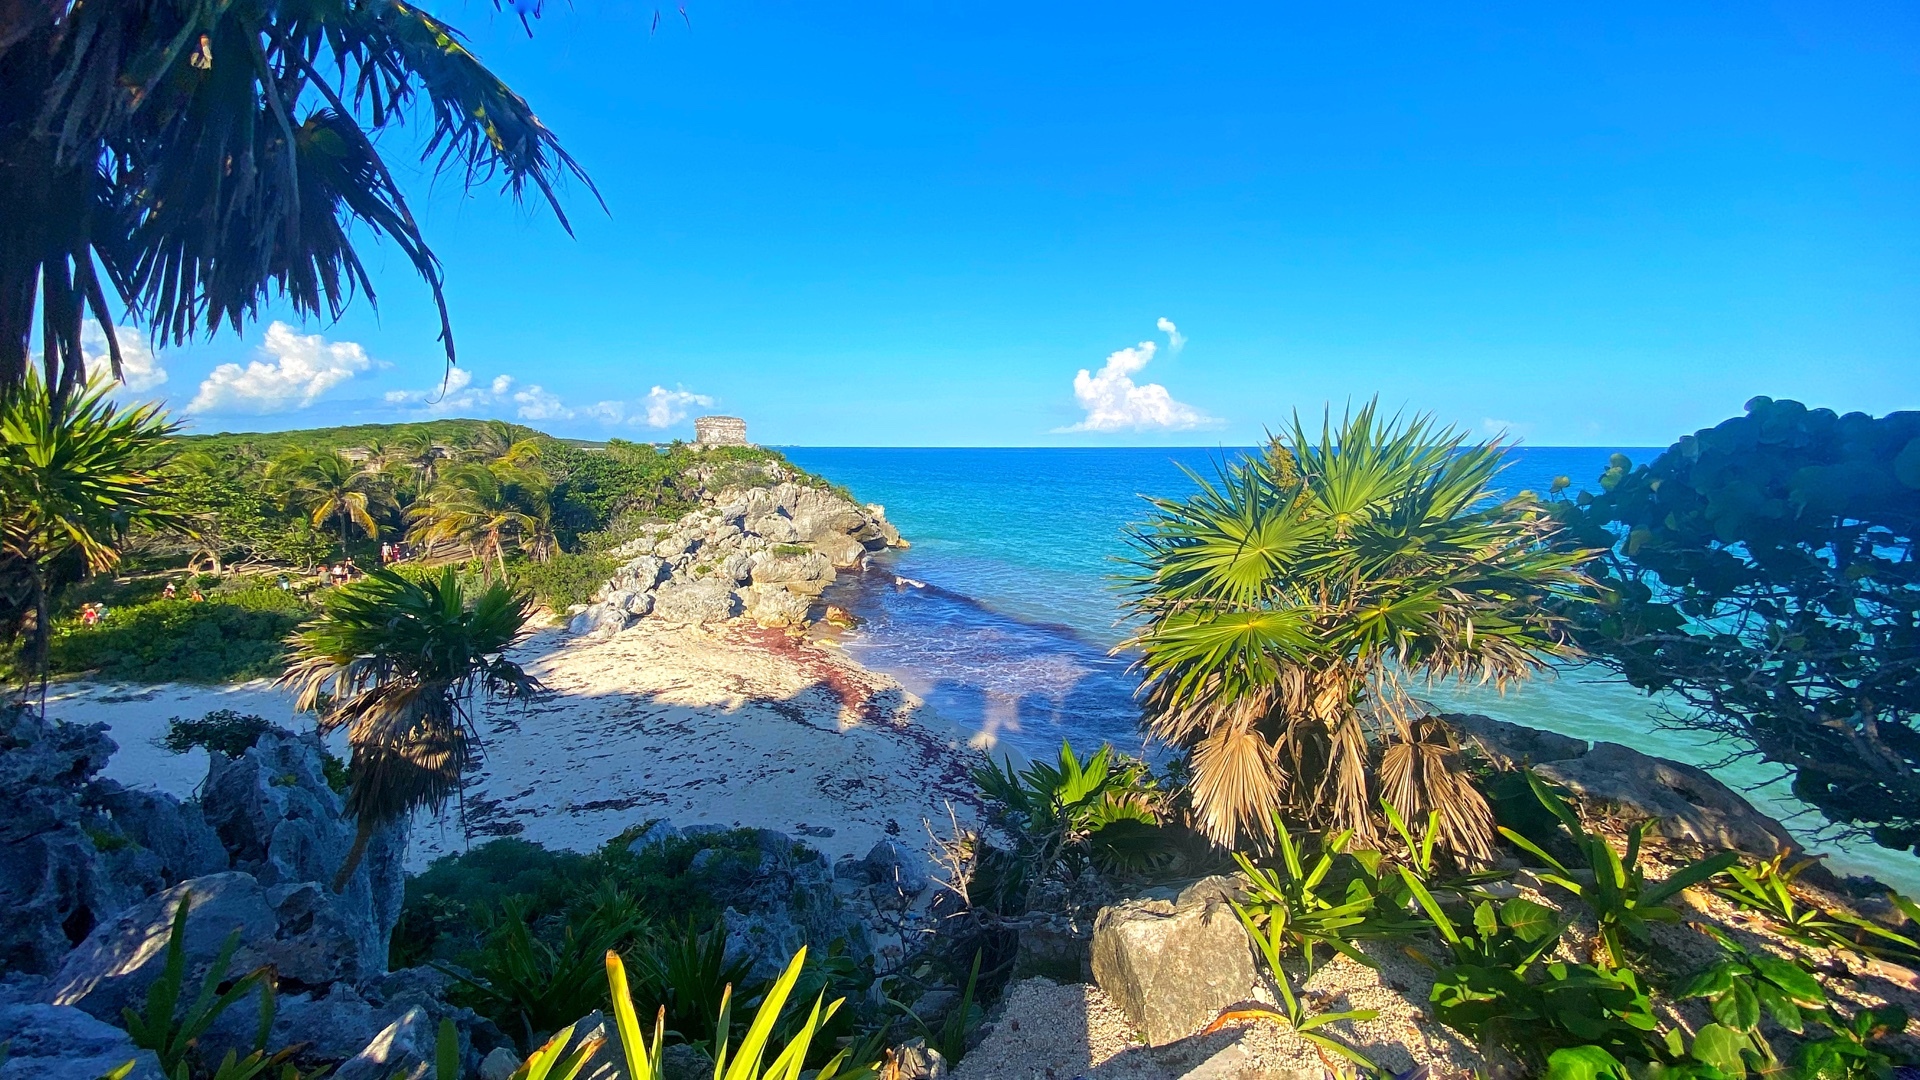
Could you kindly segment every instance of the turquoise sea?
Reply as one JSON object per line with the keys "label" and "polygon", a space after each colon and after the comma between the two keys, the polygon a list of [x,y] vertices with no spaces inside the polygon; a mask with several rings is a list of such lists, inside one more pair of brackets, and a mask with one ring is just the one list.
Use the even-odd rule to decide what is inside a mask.
{"label": "turquoise sea", "polygon": [[[847,647],[865,665],[892,674],[946,717],[1038,756],[1056,754],[1062,736],[1088,748],[1104,740],[1129,750],[1144,751],[1128,658],[1109,654],[1124,636],[1114,579],[1126,550],[1124,529],[1145,515],[1144,496],[1181,497],[1194,489],[1184,467],[1209,476],[1234,448],[782,448],[795,463],[849,487],[861,501],[880,503],[913,547],[883,555],[866,574],[844,575],[827,597],[863,620]],[[1502,695],[1487,687],[1436,687],[1424,693],[1438,708],[1474,711],[1587,739],[1621,742],[1652,754],[1703,765],[1722,763],[1734,748],[1660,726],[1662,704],[1590,667],[1570,667]],[[1871,846],[1820,843],[1817,819],[1787,793],[1776,768],[1738,760],[1715,773],[1785,822],[1841,872],[1867,872],[1910,893],[1920,892],[1920,859]],[[1503,488],[1544,490],[1557,475],[1590,487],[1616,449],[1639,461],[1651,460],[1657,448],[1517,448],[1502,479]]]}

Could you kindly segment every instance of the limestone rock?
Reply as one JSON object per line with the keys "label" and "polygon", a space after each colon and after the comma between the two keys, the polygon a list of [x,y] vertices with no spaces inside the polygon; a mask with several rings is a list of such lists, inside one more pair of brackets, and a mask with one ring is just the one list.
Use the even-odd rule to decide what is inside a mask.
{"label": "limestone rock", "polygon": [[236,977],[272,959],[262,946],[273,941],[280,928],[265,891],[250,874],[227,872],[191,880],[124,911],[99,926],[63,962],[49,984],[48,997],[54,1005],[73,1006],[104,1020],[118,1020],[123,1009],[143,1004],[148,987],[162,972],[172,920],[182,900],[191,894],[190,913],[183,930],[187,987],[198,986],[231,934],[237,930],[242,942],[225,975]]}
{"label": "limestone rock", "polygon": [[[356,828],[345,814],[344,800],[326,784],[323,762],[324,747],[316,734],[296,736],[285,731],[264,733],[254,747],[235,760],[213,755],[202,801],[204,813],[232,857],[234,869],[250,872],[264,887],[331,881],[351,851]],[[388,944],[404,898],[404,856],[408,824],[402,820],[376,832],[344,892],[329,897],[344,931],[353,935],[359,954],[353,977],[369,977],[385,970]]]}
{"label": "limestone rock", "polygon": [[1729,848],[1768,858],[1781,850],[1799,850],[1791,835],[1778,822],[1755,810],[1748,801],[1700,768],[1650,756],[1616,743],[1600,742],[1582,756],[1540,765],[1536,771],[1544,778],[1565,785],[1581,798],[1627,820],[1651,820],[1653,832],[1670,840],[1689,839],[1712,849]]}
{"label": "limestone rock", "polygon": [[1157,1046],[1189,1036],[1213,1020],[1221,1009],[1245,999],[1255,985],[1256,975],[1248,936],[1228,904],[1213,890],[1190,890],[1177,900],[1153,899],[1130,900],[1102,909],[1095,922],[1091,965],[1096,982],[1136,1026],[1147,1043]]}
{"label": "limestone rock", "polygon": [[744,523],[746,531],[765,538],[776,543],[792,543],[800,540],[800,535],[792,520],[783,514],[776,512],[772,512],[747,518]]}
{"label": "limestone rock", "polygon": [[130,789],[112,781],[102,780],[93,783],[87,799],[109,815],[117,831],[154,856],[166,886],[181,880],[227,870],[230,860],[218,834],[207,822],[198,803],[184,803],[164,793]]}
{"label": "limestone rock", "polygon": [[924,1038],[916,1038],[892,1049],[892,1071],[887,1074],[900,1080],[945,1080],[949,1073],[948,1064],[939,1051],[928,1046]]}
{"label": "limestone rock", "polygon": [[626,628],[632,618],[625,608],[606,603],[594,603],[573,617],[568,626],[569,633],[575,636],[609,635]]}
{"label": "limestone rock", "polygon": [[656,593],[655,612],[661,618],[680,623],[703,624],[724,621],[740,613],[741,607],[739,599],[733,590],[723,583],[708,581],[691,581],[683,583],[670,582],[661,586]]}
{"label": "limestone rock", "polygon": [[736,584],[744,584],[750,580],[753,563],[752,557],[744,552],[736,552],[722,561],[718,571],[720,576]]}
{"label": "limestone rock", "polygon": [[92,778],[116,748],[103,726],[42,722],[34,711],[0,704],[0,804],[0,906],[7,914],[0,922],[0,969],[43,974],[55,970],[64,955],[97,925],[159,881],[128,883],[116,880],[86,831],[110,826],[109,820],[85,807],[82,797]]}
{"label": "limestone rock", "polygon": [[740,591],[743,601],[744,613],[758,624],[765,627],[778,627],[805,624],[811,605],[810,597],[794,592],[784,585],[754,585]]}
{"label": "limestone rock", "polygon": [[811,551],[801,554],[770,554],[753,565],[751,572],[752,581],[759,585],[782,585],[793,591],[807,595],[816,595],[832,583],[835,577],[834,567],[825,557]]}
{"label": "limestone rock", "polygon": [[1523,762],[1535,764],[1564,761],[1580,757],[1588,752],[1589,746],[1585,740],[1502,721],[1479,714],[1442,714],[1440,718],[1457,732],[1463,744],[1477,744],[1500,765],[1516,765]]}
{"label": "limestone rock", "polygon": [[385,1027],[354,1057],[342,1063],[333,1075],[335,1080],[423,1080],[432,1074],[438,1028],[424,1008],[416,1006]]}
{"label": "limestone rock", "polygon": [[136,1048],[126,1032],[75,1008],[43,1004],[0,1005],[0,1043],[8,1046],[4,1065],[0,1065],[0,1080],[94,1080],[132,1060],[136,1065],[126,1080],[165,1080],[154,1052]]}
{"label": "limestone rock", "polygon": [[836,568],[850,568],[858,566],[868,550],[864,544],[850,536],[838,534],[826,534],[811,542],[815,552],[825,558]]}
{"label": "limestone rock", "polygon": [[522,1059],[509,1048],[504,1046],[495,1048],[484,1057],[479,1068],[480,1080],[508,1080],[519,1067]]}
{"label": "limestone rock", "polygon": [[641,555],[623,565],[602,589],[599,598],[616,591],[644,593],[651,590],[664,580],[670,571],[668,564],[661,558],[651,555]]}

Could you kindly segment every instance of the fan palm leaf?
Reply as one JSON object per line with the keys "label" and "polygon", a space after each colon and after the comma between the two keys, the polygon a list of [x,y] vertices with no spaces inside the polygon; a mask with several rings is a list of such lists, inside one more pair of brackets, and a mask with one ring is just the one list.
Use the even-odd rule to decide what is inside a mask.
{"label": "fan palm leaf", "polygon": [[321,615],[289,639],[293,659],[279,682],[295,691],[297,709],[314,713],[322,734],[344,729],[352,755],[347,806],[359,825],[353,850],[334,881],[337,892],[352,874],[374,829],[423,807],[438,808],[459,791],[461,779],[478,750],[479,737],[470,717],[474,697],[525,698],[541,691],[539,682],[502,654],[522,639],[533,601],[498,583],[468,597],[451,567],[437,580],[413,582],[383,568],[332,592]]}
{"label": "fan palm leaf", "polygon": [[1384,785],[1401,807],[1440,811],[1444,841],[1462,857],[1484,855],[1492,824],[1484,803],[1461,776],[1457,745],[1424,719],[1401,685],[1402,678],[1457,678],[1506,684],[1571,653],[1562,622],[1542,600],[1574,595],[1583,583],[1576,558],[1547,549],[1552,527],[1529,496],[1500,499],[1492,492],[1504,450],[1498,442],[1476,444],[1423,416],[1383,418],[1371,402],[1335,423],[1329,415],[1313,433],[1298,415],[1262,456],[1227,464],[1186,500],[1153,500],[1151,520],[1133,530],[1127,600],[1139,627],[1122,647],[1137,651],[1147,726],[1154,735],[1190,752],[1196,813],[1202,830],[1222,845],[1268,837],[1275,811],[1377,840],[1374,811]]}

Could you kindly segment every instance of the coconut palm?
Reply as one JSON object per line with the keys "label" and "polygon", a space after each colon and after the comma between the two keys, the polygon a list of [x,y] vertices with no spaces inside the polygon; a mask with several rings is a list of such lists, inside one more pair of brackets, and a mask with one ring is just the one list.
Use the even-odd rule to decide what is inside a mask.
{"label": "coconut palm", "polygon": [[542,523],[536,511],[537,478],[512,467],[498,464],[490,466],[471,461],[447,471],[441,482],[411,509],[409,540],[429,546],[444,541],[463,543],[476,558],[495,560],[502,580],[506,579],[505,547],[522,545],[537,535]]}
{"label": "coconut palm", "polygon": [[1547,550],[1552,526],[1530,494],[1501,499],[1491,490],[1504,450],[1498,442],[1474,444],[1426,417],[1381,419],[1371,403],[1312,438],[1299,418],[1266,454],[1227,465],[1187,501],[1155,499],[1152,519],[1133,530],[1129,606],[1141,622],[1123,648],[1139,649],[1146,723],[1154,735],[1188,752],[1194,805],[1201,828],[1220,845],[1269,839],[1275,813],[1377,839],[1376,807],[1383,797],[1411,816],[1438,810],[1445,843],[1463,858],[1485,856],[1492,823],[1485,802],[1464,777],[1453,737],[1407,693],[1415,681],[1454,678],[1506,685],[1571,652],[1563,622],[1543,601],[1576,593],[1581,556]]}
{"label": "coconut palm", "polygon": [[318,618],[288,640],[293,655],[281,683],[297,691],[296,708],[315,713],[322,734],[345,729],[351,753],[347,808],[357,821],[355,843],[332,884],[336,892],[345,888],[376,828],[427,807],[439,808],[459,790],[462,775],[479,751],[479,736],[471,718],[474,698],[525,698],[542,690],[539,682],[502,654],[522,638],[533,601],[525,594],[495,583],[469,598],[449,566],[437,581],[412,582],[382,567],[332,592]]}
{"label": "coconut palm", "polygon": [[11,638],[31,611],[34,629],[29,648],[30,669],[41,674],[43,712],[51,596],[60,576],[104,571],[119,561],[118,542],[130,529],[170,524],[177,516],[157,504],[156,496],[173,426],[152,403],[125,410],[107,398],[105,383],[95,383],[56,405],[46,384],[30,369],[18,385],[0,391],[0,623]]}
{"label": "coconut palm", "polygon": [[385,497],[380,477],[336,451],[311,451],[295,450],[274,461],[266,471],[267,478],[279,486],[282,498],[290,506],[308,514],[314,529],[325,528],[329,522],[336,523],[343,552],[347,548],[350,528],[357,528],[367,537],[377,536],[378,526],[369,508]]}
{"label": "coconut palm", "polygon": [[412,469],[418,476],[417,488],[423,490],[432,486],[435,480],[440,463],[451,456],[451,451],[436,443],[429,431],[422,429],[400,433],[392,441],[394,463]]}
{"label": "coconut palm", "polygon": [[439,267],[385,158],[397,129],[411,125],[431,172],[452,172],[469,188],[498,181],[515,198],[535,188],[569,229],[554,190],[567,174],[586,179],[526,103],[468,51],[461,33],[414,4],[392,0],[316,3],[185,0],[46,1],[0,5],[0,240],[0,387],[23,381],[34,323],[40,322],[45,380],[58,402],[87,380],[80,326],[89,316],[106,327],[112,371],[121,371],[107,299],[111,292],[159,337],[179,342],[224,324],[237,331],[268,301],[284,297],[299,314],[338,317],[356,290],[374,300],[372,281],[354,243],[366,234],[391,238],[433,295],[449,363],[455,353]]}

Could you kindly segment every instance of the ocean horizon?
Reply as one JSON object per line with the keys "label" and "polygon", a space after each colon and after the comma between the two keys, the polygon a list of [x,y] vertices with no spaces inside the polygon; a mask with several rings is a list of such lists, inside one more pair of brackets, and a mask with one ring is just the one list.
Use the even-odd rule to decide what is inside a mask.
{"label": "ocean horizon", "polygon": [[[1155,754],[1139,728],[1138,676],[1117,648],[1125,637],[1118,584],[1127,526],[1146,519],[1149,497],[1181,499],[1195,490],[1189,470],[1204,477],[1250,447],[976,448],[781,447],[794,463],[849,488],[861,502],[880,503],[912,547],[879,555],[865,573],[843,575],[825,597],[861,620],[846,647],[859,662],[898,679],[943,718],[1031,756],[1054,756],[1063,737],[1086,751],[1104,741],[1133,753]],[[1865,843],[1822,840],[1819,818],[1790,794],[1779,769],[1751,759],[1730,761],[1736,748],[1666,724],[1667,702],[1636,690],[1594,665],[1568,665],[1502,693],[1488,686],[1435,685],[1419,693],[1438,710],[1475,712],[1588,740],[1620,742],[1648,753],[1705,767],[1793,830],[1811,850],[1827,853],[1836,872],[1869,874],[1909,892],[1920,891],[1920,870],[1909,856]],[[1511,450],[1497,489],[1546,491],[1559,475],[1592,490],[1614,452],[1645,463],[1664,447],[1520,447]]]}

